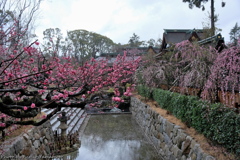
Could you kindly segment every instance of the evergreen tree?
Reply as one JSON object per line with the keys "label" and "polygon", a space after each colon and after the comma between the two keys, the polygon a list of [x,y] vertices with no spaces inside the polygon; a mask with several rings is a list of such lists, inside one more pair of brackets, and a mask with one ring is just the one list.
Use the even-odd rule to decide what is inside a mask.
{"label": "evergreen tree", "polygon": [[238,39],[240,39],[240,25],[239,27],[237,22],[235,25],[231,30],[229,34],[230,34],[230,40],[234,46],[236,46],[238,42]]}
{"label": "evergreen tree", "polygon": [[[198,8],[202,8],[203,12],[205,10],[205,6],[202,4],[208,2],[208,0],[183,0],[183,2],[185,2],[189,3],[189,8],[192,9],[195,5]],[[215,17],[214,10],[215,12],[214,4],[214,0],[211,0],[211,36],[215,35]],[[224,2],[222,2],[222,7],[224,7],[226,3]]]}

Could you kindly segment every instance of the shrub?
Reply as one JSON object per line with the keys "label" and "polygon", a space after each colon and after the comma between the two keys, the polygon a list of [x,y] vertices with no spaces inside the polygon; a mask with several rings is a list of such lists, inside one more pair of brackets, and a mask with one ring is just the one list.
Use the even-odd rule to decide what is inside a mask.
{"label": "shrub", "polygon": [[218,103],[211,104],[211,103],[202,100],[197,97],[183,95],[176,93],[156,88],[155,89],[151,89],[148,87],[142,86],[138,86],[139,94],[144,96],[149,95],[150,89],[152,92],[152,98],[163,108],[169,111],[175,116],[180,119],[188,125],[194,128],[208,138],[215,144],[221,145],[230,151],[240,156],[240,116],[236,113],[230,108],[224,107],[222,104]]}

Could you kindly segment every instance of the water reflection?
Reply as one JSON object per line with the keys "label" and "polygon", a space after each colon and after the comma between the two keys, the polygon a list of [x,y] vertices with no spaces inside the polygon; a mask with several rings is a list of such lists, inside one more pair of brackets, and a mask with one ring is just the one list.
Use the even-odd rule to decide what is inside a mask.
{"label": "water reflection", "polygon": [[95,115],[90,118],[83,135],[81,137],[81,147],[78,152],[72,153],[72,156],[68,155],[68,158],[63,159],[71,159],[74,157],[75,160],[160,160],[156,153],[155,149],[150,145],[146,139],[142,134],[140,128],[132,118],[131,115]]}

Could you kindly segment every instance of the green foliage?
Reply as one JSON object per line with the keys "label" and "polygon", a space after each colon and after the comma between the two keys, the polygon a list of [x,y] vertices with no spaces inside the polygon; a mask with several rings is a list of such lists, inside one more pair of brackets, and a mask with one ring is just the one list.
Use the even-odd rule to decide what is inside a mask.
{"label": "green foliage", "polygon": [[131,36],[129,42],[128,43],[130,47],[140,47],[142,43],[140,40],[140,37],[134,33],[133,34],[132,38]]}
{"label": "green foliage", "polygon": [[107,91],[107,92],[112,93],[114,92],[114,88],[109,88]]}
{"label": "green foliage", "polygon": [[79,62],[84,62],[90,58],[91,57],[96,57],[97,52],[102,53],[106,52],[111,52],[111,48],[113,47],[114,43],[112,40],[105,36],[92,32],[86,30],[78,29],[79,30],[68,31],[67,34],[67,38],[71,45],[73,50],[74,56],[75,58],[79,60]]}
{"label": "green foliage", "polygon": [[150,88],[146,86],[139,85],[138,87],[137,85],[137,90],[139,94],[146,98],[152,98],[152,92],[151,88]]}
{"label": "green foliage", "polygon": [[208,102],[200,100],[198,97],[188,96],[156,88],[152,89],[148,87],[142,86],[138,86],[138,93],[146,97],[151,97],[149,93],[152,93],[152,98],[163,108],[167,110],[171,113],[176,117],[180,119],[188,125],[194,128],[205,136],[211,140],[216,144],[221,145],[230,151],[236,154],[236,155],[240,155],[240,116],[234,112],[231,108],[224,107],[222,104],[216,103],[212,104]]}
{"label": "green foliage", "polygon": [[237,42],[240,37],[240,25],[239,27],[237,22],[235,25],[231,30],[229,34],[230,35],[230,39],[233,45],[236,46],[237,44]]}

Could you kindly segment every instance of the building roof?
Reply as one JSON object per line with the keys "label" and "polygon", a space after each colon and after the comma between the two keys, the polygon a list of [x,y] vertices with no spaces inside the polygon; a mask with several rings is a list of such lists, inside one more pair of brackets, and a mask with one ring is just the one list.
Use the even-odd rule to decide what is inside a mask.
{"label": "building roof", "polygon": [[148,47],[126,47],[122,48],[120,52],[104,53],[100,53],[99,57],[116,57],[118,54],[123,55],[125,50],[127,53],[127,55],[142,55],[146,54],[151,50],[155,53],[157,53],[158,52],[160,48],[150,46]]}
{"label": "building roof", "polygon": [[[111,65],[115,62],[117,58],[115,57],[109,57],[111,58],[105,57],[100,57],[96,58],[96,61],[107,60],[107,63]],[[130,56],[132,57],[127,56],[125,59],[126,61],[130,61],[138,59],[140,56]]]}
{"label": "building roof", "polygon": [[203,38],[204,34],[203,35],[203,30],[198,29],[164,29],[163,37],[162,42],[161,50],[166,49],[168,44],[173,44],[181,42],[185,40],[189,40],[191,41],[196,39],[197,40],[201,40]]}
{"label": "building roof", "polygon": [[201,45],[203,45],[209,43],[215,43],[219,41],[220,40],[224,40],[224,39],[220,33],[218,34],[213,36],[199,41],[197,42]]}
{"label": "building roof", "polygon": [[220,52],[225,48],[227,48],[224,43],[225,43],[224,41],[224,37],[222,37],[222,36],[219,32],[219,34],[213,36],[202,40],[198,41],[198,44],[203,45],[210,44],[214,45],[216,50],[219,52]]}

